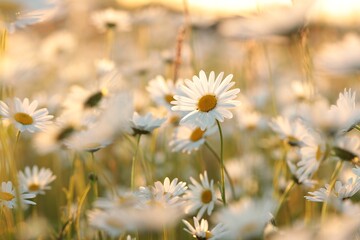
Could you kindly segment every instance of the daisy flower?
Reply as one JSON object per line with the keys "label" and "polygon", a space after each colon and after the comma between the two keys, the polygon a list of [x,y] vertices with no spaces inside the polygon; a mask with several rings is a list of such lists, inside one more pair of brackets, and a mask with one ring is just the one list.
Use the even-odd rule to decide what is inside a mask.
{"label": "daisy flower", "polygon": [[333,188],[330,193],[330,185],[326,183],[325,187],[313,192],[309,192],[310,196],[305,196],[305,199],[315,202],[324,202],[338,200],[345,200],[352,197],[354,195],[360,190],[360,178],[356,176],[356,179],[353,178],[349,178],[346,183],[342,183],[341,181],[336,181],[334,188]]}
{"label": "daisy flower", "polygon": [[309,134],[304,137],[301,141],[305,143],[300,150],[301,160],[297,164],[298,168],[296,173],[299,178],[299,182],[303,182],[306,178],[307,179],[311,178],[313,174],[317,171],[321,163],[326,156],[326,146],[319,134],[314,131],[308,130]]}
{"label": "daisy flower", "polygon": [[201,130],[201,128],[194,126],[184,126],[186,125],[177,127],[173,135],[173,139],[170,141],[169,146],[171,147],[172,151],[179,151],[190,154],[191,152],[195,150],[195,151],[199,149],[199,147],[205,143],[207,137],[216,132],[217,130],[216,126],[214,126],[209,129]]}
{"label": "daisy flower", "polygon": [[14,98],[8,106],[4,101],[0,101],[0,115],[5,119],[9,119],[15,126],[20,132],[28,131],[32,133],[39,131],[44,130],[49,123],[50,125],[50,120],[54,117],[48,114],[48,110],[45,108],[43,108],[36,110],[38,106],[38,102],[36,100],[30,103],[29,99],[25,98],[22,102],[19,98]]}
{"label": "daisy flower", "polygon": [[270,213],[274,210],[275,204],[270,200],[268,200],[272,198],[265,198],[261,199],[254,200],[250,199],[244,199],[239,202],[232,203],[230,204],[215,215],[215,219],[219,222],[223,223],[225,228],[227,229],[227,233],[224,239],[261,239],[263,234],[264,228],[269,221],[272,217]]}
{"label": "daisy flower", "polygon": [[336,139],[334,146],[332,150],[335,156],[339,157],[342,160],[347,161],[351,161],[356,164],[358,164],[359,160],[360,152],[360,140],[358,137],[354,136],[343,136]]}
{"label": "daisy flower", "polygon": [[194,238],[204,240],[211,239],[213,240],[218,239],[222,239],[226,231],[223,224],[221,223],[217,224],[212,230],[209,230],[208,225],[208,221],[202,218],[200,222],[199,221],[196,217],[193,217],[194,224],[194,228],[187,220],[182,220],[184,224],[185,224],[187,228],[184,228],[185,231],[191,234]]}
{"label": "daisy flower", "polygon": [[[17,206],[16,192],[13,185],[11,181],[7,181],[9,182],[3,182],[1,183],[0,194],[0,207],[5,206],[9,208],[13,208]],[[36,195],[32,193],[25,193],[24,189],[20,187],[20,196],[22,204],[24,205],[28,204],[29,205],[36,205],[36,203],[28,199],[36,198],[35,197]]]}
{"label": "daisy flower", "polygon": [[174,99],[174,95],[179,92],[177,87],[180,83],[178,80],[176,86],[173,81],[173,80],[169,79],[165,80],[163,76],[157,75],[154,79],[150,80],[150,81],[146,89],[150,94],[150,96],[155,103],[160,106],[163,106],[169,110],[172,108],[171,102],[176,99]]}
{"label": "daisy flower", "polygon": [[27,25],[35,24],[35,23],[43,21],[50,17],[51,13],[55,9],[56,5],[56,1],[52,0],[34,0],[30,1],[26,0],[2,0],[0,3],[0,24],[6,26],[11,33],[17,28],[21,28]]}
{"label": "daisy flower", "polygon": [[117,31],[129,31],[131,28],[131,21],[130,16],[127,12],[110,8],[106,9],[95,12],[91,15],[91,17],[93,24],[97,27],[99,31],[104,32],[109,29],[113,29]]}
{"label": "daisy flower", "polygon": [[50,169],[42,168],[39,170],[38,166],[33,166],[33,168],[27,167],[25,168],[24,172],[20,171],[19,174],[19,179],[21,184],[24,188],[26,192],[37,194],[45,194],[45,190],[48,190],[52,188],[48,185],[53,181],[57,178],[56,177],[52,172]]}
{"label": "daisy flower", "polygon": [[346,132],[349,131],[360,122],[359,111],[359,109],[357,108],[355,103],[356,93],[350,89],[349,90],[345,89],[344,92],[339,94],[339,98],[337,100],[336,105],[332,105],[329,112],[329,115],[333,125],[342,132]]}
{"label": "daisy flower", "polygon": [[217,121],[223,122],[225,118],[231,119],[234,115],[227,109],[238,106],[239,101],[233,100],[240,91],[238,88],[230,90],[229,89],[234,86],[235,82],[231,82],[233,75],[229,75],[223,80],[224,73],[222,72],[215,78],[215,74],[212,70],[208,79],[204,71],[200,71],[199,76],[193,76],[193,80],[185,80],[184,84],[180,85],[181,93],[174,96],[175,101],[170,102],[175,105],[171,109],[174,111],[179,111],[187,113],[180,121],[180,124],[188,123],[195,124],[203,130],[212,127],[215,123]]}
{"label": "daisy flower", "polygon": [[305,134],[307,134],[307,130],[303,123],[298,119],[294,121],[292,121],[288,118],[283,117],[281,116],[276,117],[278,118],[273,119],[271,123],[270,122],[270,127],[279,135],[281,139],[286,141],[289,145],[294,146],[300,146],[303,144],[300,139],[303,139]]}
{"label": "daisy flower", "polygon": [[212,179],[209,183],[207,172],[205,170],[204,175],[200,174],[200,179],[201,183],[197,182],[196,180],[191,177],[190,179],[192,183],[189,187],[189,189],[186,193],[185,197],[188,201],[188,205],[186,209],[187,213],[193,212],[199,210],[196,218],[200,219],[206,211],[209,216],[210,216],[214,208],[217,199],[214,187],[214,182]]}
{"label": "daisy flower", "polygon": [[132,127],[134,134],[134,135],[139,134],[149,134],[155,129],[160,127],[166,120],[166,118],[154,118],[151,113],[147,113],[145,116],[141,116],[136,112],[134,112],[133,117],[131,123],[132,123]]}

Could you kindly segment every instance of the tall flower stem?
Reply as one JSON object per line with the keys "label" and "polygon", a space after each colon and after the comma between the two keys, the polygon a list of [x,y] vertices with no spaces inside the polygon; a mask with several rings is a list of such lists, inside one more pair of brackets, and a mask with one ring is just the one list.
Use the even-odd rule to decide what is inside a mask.
{"label": "tall flower stem", "polygon": [[4,28],[1,33],[1,42],[0,40],[1,47],[1,53],[0,55],[3,56],[4,56],[6,48],[7,40],[7,34],[8,36],[7,30],[8,29]]}
{"label": "tall flower stem", "polygon": [[137,154],[139,147],[140,140],[141,138],[141,134],[138,134],[137,136],[137,140],[135,150],[135,152],[133,156],[132,162],[131,179],[131,190],[133,191],[135,187],[134,183],[135,175],[135,165]]}
{"label": "tall flower stem", "polygon": [[[341,161],[338,161],[336,166],[333,172],[330,180],[330,184],[328,190],[328,194],[330,195],[333,188],[336,182],[338,176],[343,166],[344,161],[340,160]],[[322,206],[321,213],[321,222],[323,223],[325,221],[327,212],[327,208],[328,204],[325,200]]]}
{"label": "tall flower stem", "polygon": [[[224,165],[224,169],[226,176],[228,179],[230,186],[233,198],[236,199],[235,189],[233,183],[232,179],[230,178],[230,174],[228,172],[225,166]],[[215,157],[218,161],[221,167],[221,160],[219,156],[215,151],[208,143],[209,142],[205,142],[205,145]]]}
{"label": "tall flower stem", "polygon": [[22,205],[21,196],[17,174],[17,168],[16,164],[17,160],[17,149],[19,142],[21,134],[21,133],[19,130],[16,135],[16,138],[13,151],[13,161],[10,161],[10,166],[12,177],[12,178],[14,185],[17,207],[16,215],[18,223],[20,223],[23,219]]}
{"label": "tall flower stem", "polygon": [[221,195],[223,203],[226,207],[226,202],[225,185],[225,176],[224,178],[225,173],[225,169],[223,155],[223,136],[221,126],[219,121],[217,119],[216,122],[218,127],[220,139],[220,168],[221,186]]}
{"label": "tall flower stem", "polygon": [[293,180],[291,180],[287,186],[280,199],[279,203],[275,212],[274,217],[276,219],[278,214],[279,214],[281,208],[288,196],[291,191],[295,185],[295,181]]}

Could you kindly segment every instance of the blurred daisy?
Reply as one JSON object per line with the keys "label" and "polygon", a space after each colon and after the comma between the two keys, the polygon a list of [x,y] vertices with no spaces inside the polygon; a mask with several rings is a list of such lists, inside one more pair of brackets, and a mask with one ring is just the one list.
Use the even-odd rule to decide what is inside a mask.
{"label": "blurred daisy", "polygon": [[360,150],[360,139],[356,136],[341,136],[335,140],[335,143],[332,149],[334,155],[345,161],[350,161],[356,164],[359,164]]}
{"label": "blurred daisy", "polygon": [[93,13],[91,16],[92,21],[99,31],[104,32],[108,30],[112,29],[116,31],[129,31],[131,28],[131,20],[130,16],[127,12],[110,8],[107,9],[98,11]]}
{"label": "blurred daisy", "polygon": [[105,211],[97,209],[89,211],[88,211],[87,215],[89,224],[90,226],[100,230],[104,231],[108,234],[113,237],[119,236],[121,234],[126,231],[128,221],[126,223],[125,218],[121,218],[119,212],[109,211]]}
{"label": "blurred daisy", "polygon": [[200,224],[199,221],[196,217],[193,217],[194,224],[194,228],[187,220],[182,220],[184,224],[185,224],[187,228],[184,228],[185,231],[191,234],[194,238],[204,240],[211,239],[213,240],[218,239],[222,239],[226,230],[223,225],[223,224],[220,223],[215,226],[212,230],[209,230],[207,220],[203,219],[202,218]]}
{"label": "blurred daisy", "polygon": [[39,22],[43,21],[51,16],[52,12],[56,6],[56,0],[34,0],[30,1],[26,0],[2,0],[0,3],[0,24],[6,26],[10,32],[13,32],[16,28],[20,28]]}
{"label": "blurred daisy", "polygon": [[[150,80],[150,81],[146,89],[150,94],[150,95],[153,100],[157,105],[162,106],[170,110],[172,106],[171,103],[174,99],[174,95],[175,95],[177,91],[177,87],[175,85],[173,80],[169,79],[165,80],[163,76],[157,75],[154,79]],[[177,84],[178,86],[179,82],[178,80]]]}
{"label": "blurred daisy", "polygon": [[76,132],[76,126],[69,123],[67,123],[57,122],[53,124],[48,126],[45,131],[37,133],[34,138],[34,145],[37,151],[42,154],[46,154],[61,149],[64,145],[64,141]]}
{"label": "blurred daisy", "polygon": [[188,123],[197,125],[203,130],[212,127],[215,123],[216,120],[223,122],[225,117],[229,119],[233,117],[233,114],[227,109],[229,108],[236,107],[239,103],[239,101],[233,100],[240,91],[238,88],[230,90],[229,89],[234,86],[235,82],[231,82],[233,75],[229,75],[223,80],[222,80],[224,73],[220,73],[215,80],[215,74],[212,70],[208,79],[204,71],[200,71],[199,76],[193,76],[193,80],[185,80],[184,84],[180,85],[181,94],[173,96],[175,100],[170,103],[176,105],[171,108],[174,111],[179,111],[187,113],[180,121],[180,124]]}
{"label": "blurred daisy", "polygon": [[191,177],[190,179],[192,183],[189,187],[189,189],[186,193],[185,197],[188,201],[188,205],[185,212],[190,213],[199,210],[196,218],[200,219],[206,211],[209,216],[210,216],[214,208],[217,199],[214,187],[214,182],[212,179],[209,183],[207,172],[205,170],[204,175],[200,174],[200,179],[201,183],[197,182],[196,180]]}
{"label": "blurred daisy", "polygon": [[[0,207],[5,206],[9,208],[13,208],[17,206],[16,192],[13,185],[11,181],[7,181],[9,182],[3,182],[1,183],[0,194]],[[36,205],[36,203],[28,199],[36,198],[35,197],[36,195],[32,193],[25,193],[24,189],[20,187],[20,195],[21,201],[23,205]]]}
{"label": "blurred daisy", "polygon": [[162,206],[166,208],[173,207],[178,207],[184,204],[184,200],[181,196],[186,192],[187,187],[185,182],[178,182],[177,178],[173,179],[170,183],[170,178],[165,178],[164,183],[158,181],[154,183],[154,186],[148,187],[140,187],[138,192],[135,194],[139,197],[140,203],[139,208],[147,208],[153,206],[154,204],[158,206]]}
{"label": "blurred daisy", "polygon": [[110,71],[114,71],[116,67],[115,62],[114,62],[111,60],[104,58],[103,59],[99,59],[95,61],[96,72],[98,77],[102,77],[106,75],[106,74],[112,72]]}
{"label": "blurred daisy", "polygon": [[242,201],[230,204],[215,215],[215,219],[219,222],[223,223],[225,228],[227,229],[226,236],[224,236],[224,239],[261,239],[263,234],[264,228],[267,223],[271,218],[270,214],[273,210],[275,205],[269,198],[265,198],[256,200],[244,199]]}
{"label": "blurred daisy", "polygon": [[352,197],[354,195],[360,190],[360,178],[356,176],[356,179],[350,177],[346,183],[342,183],[341,181],[336,181],[334,188],[333,188],[330,193],[330,185],[326,183],[325,187],[313,192],[309,192],[310,196],[305,196],[305,199],[315,202],[325,202],[337,200],[341,200],[342,201]]}
{"label": "blurred daisy", "polygon": [[50,120],[54,117],[48,114],[48,110],[45,108],[43,108],[36,110],[38,106],[38,102],[36,100],[30,103],[28,98],[26,98],[22,101],[18,98],[14,98],[8,106],[4,101],[0,101],[0,114],[4,119],[8,119],[13,122],[16,128],[21,132],[28,131],[32,133],[43,130],[51,123]]}
{"label": "blurred daisy", "polygon": [[273,119],[270,123],[270,127],[279,135],[281,139],[286,141],[289,145],[294,146],[299,146],[303,144],[301,140],[307,132],[306,128],[302,122],[298,119],[294,121],[292,121],[288,118],[287,118],[280,116],[276,117],[278,118]]}
{"label": "blurred daisy", "polygon": [[216,126],[214,126],[209,129],[201,130],[201,128],[194,126],[184,126],[186,125],[177,127],[173,135],[173,139],[170,141],[169,146],[171,147],[172,151],[179,151],[190,154],[191,152],[195,150],[195,151],[199,149],[199,147],[205,143],[207,137],[211,135],[217,131],[217,130]]}
{"label": "blurred daisy", "polygon": [[305,143],[300,150],[301,160],[297,164],[298,167],[297,172],[298,177],[299,175],[298,182],[302,182],[306,179],[310,179],[313,175],[318,169],[321,163],[326,157],[326,146],[319,134],[314,131],[308,130],[308,134],[301,141]]}
{"label": "blurred daisy", "polygon": [[20,171],[19,173],[19,177],[20,183],[24,188],[25,191],[30,193],[39,194],[45,194],[45,190],[48,190],[52,188],[48,185],[57,178],[56,177],[52,172],[50,169],[42,168],[39,170],[38,166],[33,166],[33,168],[27,167],[25,168],[24,172]]}
{"label": "blurred daisy", "polygon": [[350,89],[349,90],[345,89],[344,92],[339,94],[339,98],[337,100],[336,105],[332,105],[329,112],[330,118],[331,119],[333,124],[337,128],[342,132],[348,132],[360,122],[359,112],[360,114],[360,112],[355,103],[356,92],[355,92]]}
{"label": "blurred daisy", "polygon": [[145,116],[141,116],[136,112],[134,112],[133,117],[131,123],[132,123],[132,127],[134,134],[134,135],[139,134],[149,134],[155,129],[160,127],[166,120],[166,118],[154,118],[151,113],[147,113]]}
{"label": "blurred daisy", "polygon": [[300,168],[294,163],[292,161],[288,160],[287,163],[291,173],[297,184],[299,184],[303,185],[307,187],[313,187],[316,183],[316,181],[315,180],[311,180],[311,175],[307,174],[302,174],[303,170],[299,171]]}

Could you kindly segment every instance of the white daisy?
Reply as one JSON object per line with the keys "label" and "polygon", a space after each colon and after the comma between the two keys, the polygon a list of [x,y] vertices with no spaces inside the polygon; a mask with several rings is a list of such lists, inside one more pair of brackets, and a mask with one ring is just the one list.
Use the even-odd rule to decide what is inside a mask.
{"label": "white daisy", "polygon": [[42,168],[39,170],[38,166],[33,166],[33,168],[27,167],[25,168],[24,172],[20,171],[19,173],[19,177],[20,183],[24,188],[26,192],[37,194],[45,194],[45,190],[48,190],[52,188],[48,185],[57,178],[56,177],[50,169]]}
{"label": "white daisy", "polygon": [[[17,206],[16,192],[11,181],[7,181],[9,182],[2,182],[0,190],[0,207],[5,206],[9,208],[13,208]],[[20,195],[21,201],[23,206],[28,204],[31,205],[36,205],[36,203],[28,199],[36,198],[35,197],[36,195],[32,193],[25,193],[24,189],[20,187],[19,192],[20,190]]]}
{"label": "white daisy", "polygon": [[330,191],[329,187],[331,186],[328,184],[326,184],[325,187],[313,192],[309,192],[310,196],[305,196],[306,199],[310,201],[317,202],[325,202],[337,200],[341,200],[342,201],[352,197],[355,194],[360,190],[360,178],[356,176],[356,179],[352,178],[349,178],[346,183],[342,183],[341,181],[336,181],[334,188]]}
{"label": "white daisy", "polygon": [[223,224],[221,223],[217,224],[212,230],[209,230],[208,225],[208,221],[202,218],[199,224],[199,220],[195,217],[193,217],[194,224],[194,228],[187,220],[182,220],[185,225],[186,225],[187,229],[185,228],[183,229],[187,232],[191,234],[194,238],[204,240],[211,239],[213,240],[218,239],[222,239],[225,234],[226,230]]}
{"label": "white daisy", "polygon": [[178,179],[176,178],[170,182],[170,178],[165,178],[164,183],[158,181],[154,183],[154,186],[148,187],[140,187],[138,192],[136,194],[139,198],[140,202],[139,203],[140,208],[145,208],[152,207],[154,204],[158,206],[162,206],[166,208],[172,207],[170,208],[178,207],[184,204],[184,200],[182,196],[186,192],[187,187],[185,182],[178,182]]}
{"label": "white daisy", "polygon": [[64,141],[76,132],[76,126],[69,123],[68,124],[57,121],[56,123],[49,126],[45,129],[45,131],[37,133],[34,138],[34,145],[37,151],[42,154],[46,154],[60,149],[64,146]]}
{"label": "white daisy", "polygon": [[130,16],[127,12],[110,8],[107,9],[98,11],[93,13],[91,16],[93,23],[101,32],[105,32],[106,30],[113,29],[117,31],[129,31],[131,28],[131,20]]}
{"label": "white daisy", "polygon": [[200,179],[201,183],[197,182],[196,180],[191,177],[190,179],[192,183],[189,187],[189,189],[186,193],[185,197],[188,201],[188,205],[185,212],[190,213],[199,210],[196,218],[200,219],[206,211],[209,216],[210,216],[214,208],[217,198],[214,187],[214,182],[212,179],[209,183],[207,172],[205,170],[204,175],[200,174]]}
{"label": "white daisy", "polygon": [[217,221],[223,223],[225,228],[228,230],[226,236],[224,236],[224,239],[261,239],[263,234],[264,229],[267,223],[272,218],[270,213],[273,212],[275,206],[274,202],[271,201],[269,197],[266,197],[262,199],[244,199],[239,202],[229,204],[226,208],[223,208],[220,212],[216,213],[215,218]]}
{"label": "white daisy", "polygon": [[38,102],[36,100],[30,103],[28,98],[24,98],[23,102],[18,98],[14,98],[8,105],[4,102],[0,100],[0,114],[4,119],[8,119],[13,122],[16,128],[21,132],[28,131],[32,133],[39,131],[44,130],[49,123],[50,125],[50,120],[54,117],[48,114],[48,110],[45,108],[43,108],[36,110],[38,106]]}
{"label": "white daisy", "polygon": [[332,105],[329,112],[329,115],[332,123],[339,131],[344,132],[350,131],[352,128],[360,122],[359,111],[360,111],[356,106],[355,102],[356,92],[352,92],[352,89],[346,90],[345,88],[344,92],[339,94],[339,98],[337,100],[336,105]]}
{"label": "white daisy", "polygon": [[55,6],[56,1],[52,0],[34,0],[30,1],[26,0],[2,0],[0,3],[0,25],[5,25],[11,33],[17,28],[21,28],[27,25],[35,24],[35,23],[43,21],[50,17],[56,5]]}
{"label": "white daisy", "polygon": [[279,134],[280,138],[286,141],[289,145],[294,146],[300,146],[303,144],[300,139],[303,139],[305,134],[307,134],[307,130],[306,128],[300,119],[295,119],[297,120],[292,121],[288,118],[287,118],[280,116],[276,117],[278,118],[273,119],[270,123],[270,127],[278,134]]}
{"label": "white daisy", "polygon": [[175,85],[173,80],[169,79],[165,80],[163,76],[158,75],[148,83],[147,90],[150,94],[150,96],[155,103],[160,106],[163,106],[169,110],[172,108],[171,102],[176,99],[174,99],[174,95],[180,92],[177,90],[177,86],[178,86],[180,81],[177,81],[177,84]]}
{"label": "white daisy", "polygon": [[216,120],[223,122],[225,117],[229,119],[233,117],[233,114],[227,109],[238,106],[239,101],[233,100],[240,91],[238,88],[230,90],[229,89],[234,86],[235,82],[231,82],[233,75],[229,75],[223,80],[222,80],[224,73],[222,72],[215,78],[215,74],[212,70],[208,79],[204,71],[200,71],[199,76],[193,76],[193,80],[185,80],[184,83],[180,86],[181,94],[173,96],[175,100],[170,103],[176,105],[171,108],[174,111],[181,111],[187,113],[181,120],[180,124],[186,123],[195,124],[204,130],[213,126]]}
{"label": "white daisy", "polygon": [[299,171],[300,169],[297,165],[288,160],[287,163],[291,173],[295,179],[297,183],[297,184],[301,184],[307,187],[313,187],[316,183],[316,181],[315,180],[311,180],[311,175],[305,174],[304,175],[303,170]]}
{"label": "white daisy", "polygon": [[315,132],[308,129],[308,133],[301,141],[305,143],[300,150],[301,160],[297,164],[298,168],[296,174],[299,178],[299,182],[303,182],[306,179],[310,179],[313,175],[318,169],[321,163],[326,156],[326,146],[320,135]]}
{"label": "white daisy", "polygon": [[216,132],[217,130],[216,126],[214,126],[209,129],[202,130],[198,127],[194,126],[184,126],[186,125],[177,127],[173,135],[173,139],[170,141],[169,146],[171,147],[172,151],[181,151],[189,154],[194,150],[198,150],[200,146],[204,144],[206,140],[206,138]]}
{"label": "white daisy", "polygon": [[332,150],[335,156],[339,157],[342,160],[347,161],[351,161],[356,164],[360,163],[359,162],[360,152],[360,139],[356,136],[342,136],[338,138],[337,138],[333,147]]}
{"label": "white daisy", "polygon": [[132,127],[134,134],[134,135],[139,134],[149,134],[155,129],[160,127],[166,120],[166,118],[154,118],[151,113],[147,113],[145,116],[141,116],[136,112],[134,112],[133,117],[131,123],[132,123]]}

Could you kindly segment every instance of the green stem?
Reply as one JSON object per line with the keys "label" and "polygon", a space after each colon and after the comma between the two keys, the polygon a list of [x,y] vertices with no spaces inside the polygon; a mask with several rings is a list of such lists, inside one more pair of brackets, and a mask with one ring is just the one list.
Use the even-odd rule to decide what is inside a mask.
{"label": "green stem", "polygon": [[132,161],[131,179],[131,190],[134,191],[135,185],[134,186],[135,174],[135,163],[137,155],[138,149],[139,149],[139,145],[141,137],[141,134],[138,134],[137,136],[137,140],[136,144],[135,151]]}
{"label": "green stem", "polygon": [[287,186],[285,190],[280,199],[279,203],[275,212],[274,217],[276,219],[278,214],[279,214],[281,208],[288,196],[290,192],[295,185],[295,181],[293,180],[291,180]]}
{"label": "green stem", "polygon": [[221,195],[224,206],[226,206],[226,202],[225,185],[225,180],[224,176],[225,174],[225,170],[223,154],[223,136],[221,126],[219,121],[217,119],[216,122],[218,127],[220,139],[220,168],[221,186]]}
{"label": "green stem", "polygon": [[[328,190],[329,191],[328,194],[331,195],[331,192],[336,182],[338,174],[339,174],[342,168],[344,161],[340,160],[337,164],[333,172],[330,180],[330,184]],[[321,213],[321,220],[322,224],[325,220],[326,218],[326,215],[328,203],[329,202],[325,201],[324,202],[322,206]]]}
{"label": "green stem", "polygon": [[[232,179],[230,178],[230,174],[229,174],[227,169],[224,165],[224,169],[226,176],[228,179],[230,186],[233,198],[234,199],[236,199],[236,195],[234,185]],[[221,167],[221,160],[219,156],[215,151],[208,143],[208,142],[205,141],[205,145],[215,157],[218,161]]]}
{"label": "green stem", "polygon": [[[91,184],[93,188],[95,200],[98,196],[98,179],[91,179]],[[91,156],[91,158],[93,166],[93,170],[96,178],[97,178],[97,174],[95,170],[96,162],[94,154],[94,152],[90,152]]]}
{"label": "green stem", "polygon": [[[21,133],[19,130],[16,135],[16,140],[14,146],[13,156],[13,160],[11,163],[11,169],[13,184],[14,190],[15,188],[15,192],[17,207],[17,211],[16,209],[17,215],[16,213],[18,223],[19,223],[23,220],[23,212],[22,205],[21,196],[17,174],[17,168],[16,164],[17,160],[16,158],[17,154],[16,155],[17,150],[17,147],[20,139]],[[19,225],[19,227],[21,227],[20,223]]]}

